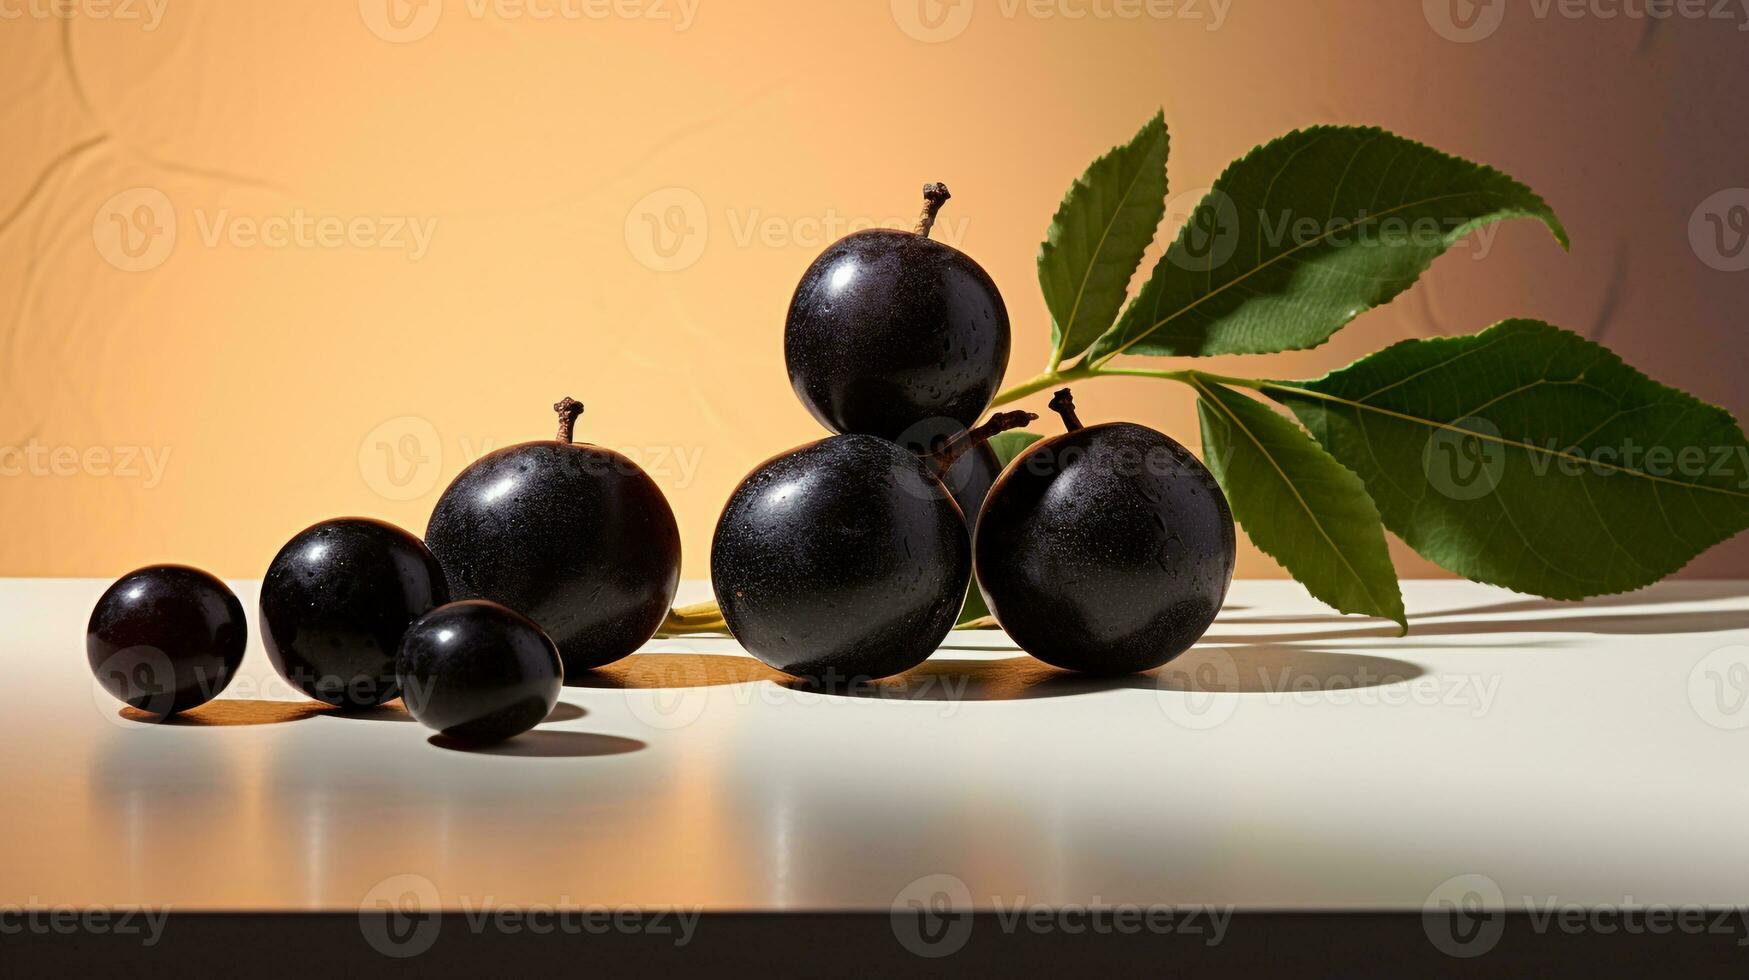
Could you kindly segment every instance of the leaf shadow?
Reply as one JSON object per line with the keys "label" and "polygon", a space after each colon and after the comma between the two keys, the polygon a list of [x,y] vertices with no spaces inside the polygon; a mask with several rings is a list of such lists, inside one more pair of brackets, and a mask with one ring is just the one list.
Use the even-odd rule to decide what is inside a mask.
{"label": "leaf shadow", "polygon": [[[1609,635],[1652,635],[1719,632],[1749,628],[1749,613],[1733,610],[1701,610],[1661,613],[1563,616],[1538,619],[1478,620],[1420,623],[1411,618],[1410,637],[1442,637],[1537,633]],[[1396,639],[1397,633],[1395,626],[1387,624],[1348,630],[1291,632],[1258,637],[1260,641],[1275,643],[1361,639],[1369,638]]]}
{"label": "leaf shadow", "polygon": [[[1655,590],[1595,597],[1577,602],[1523,597],[1410,616],[1409,637],[1468,636],[1520,633],[1586,633],[1596,635],[1643,635],[1669,633],[1704,633],[1749,628],[1749,610],[1657,610],[1658,605],[1749,596],[1749,589],[1736,583],[1696,583]],[[1380,622],[1343,630],[1277,634],[1258,637],[1267,642],[1315,641],[1398,636],[1393,625]],[[1333,613],[1217,620],[1217,626],[1303,625],[1348,622],[1349,618]],[[1514,615],[1510,620],[1451,621],[1454,617]]]}

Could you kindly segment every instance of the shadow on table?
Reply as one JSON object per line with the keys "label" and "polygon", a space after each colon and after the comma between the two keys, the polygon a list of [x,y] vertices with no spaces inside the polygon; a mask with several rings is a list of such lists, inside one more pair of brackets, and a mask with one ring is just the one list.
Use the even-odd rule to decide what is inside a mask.
{"label": "shadow on table", "polygon": [[[351,720],[403,722],[415,721],[399,700],[365,709],[344,710],[315,701],[292,702],[250,699],[225,699],[221,698],[174,715],[158,716],[124,705],[117,716],[135,722],[175,727],[225,727],[275,724],[317,717],[331,717]],[[573,721],[585,717],[585,709],[573,704],[559,701],[542,723]]]}
{"label": "shadow on table", "polygon": [[936,657],[898,676],[826,686],[788,676],[749,658],[730,655],[686,653],[644,653],[568,681],[575,686],[629,690],[680,689],[768,681],[797,691],[836,697],[920,701],[1001,701],[1071,696],[1126,689],[1192,692],[1262,693],[1314,689],[1329,690],[1379,686],[1411,680],[1424,674],[1423,668],[1404,660],[1321,648],[1265,642],[1203,644],[1155,671],[1114,677],[1097,677],[1061,670],[1023,654],[997,659]]}
{"label": "shadow on table", "polygon": [[[341,709],[325,705],[313,705],[318,714],[351,720],[406,722],[416,721],[399,698],[381,705],[362,709]],[[587,713],[581,707],[562,701],[557,703],[542,723],[570,721],[582,718]]]}
{"label": "shadow on table", "polygon": [[860,681],[829,688],[794,679],[785,680],[793,689],[831,696],[918,701],[1003,701],[1072,696],[1126,689],[1160,691],[1248,694],[1375,687],[1412,680],[1425,674],[1423,668],[1403,660],[1302,646],[1258,643],[1200,646],[1160,668],[1143,673],[1108,677],[1091,676],[1057,669],[1025,655],[996,660],[933,659],[901,675],[870,681]]}
{"label": "shadow on table", "polygon": [[780,683],[789,680],[788,676],[749,657],[720,654],[678,653],[640,653],[594,670],[566,677],[566,687],[608,689],[641,690],[711,687],[767,680]]}
{"label": "shadow on table", "polygon": [[328,705],[316,705],[319,715],[355,721],[411,722],[416,721],[406,710],[401,701],[397,698],[386,703],[366,708],[351,708],[345,709]]}
{"label": "shadow on table", "polygon": [[578,758],[612,756],[631,753],[647,748],[648,744],[640,740],[615,736],[580,732],[536,729],[499,743],[479,745],[453,740],[442,735],[433,735],[428,740],[429,744],[446,750],[474,754],[534,758]]}
{"label": "shadow on table", "polygon": [[218,699],[174,715],[164,716],[152,714],[127,706],[121,707],[117,716],[130,721],[172,727],[226,727],[264,725],[303,720],[326,713],[330,708],[317,702],[292,702],[250,699]]}
{"label": "shadow on table", "polygon": [[550,723],[570,721],[582,718],[587,714],[586,710],[579,706],[567,702],[559,701],[542,723]]}

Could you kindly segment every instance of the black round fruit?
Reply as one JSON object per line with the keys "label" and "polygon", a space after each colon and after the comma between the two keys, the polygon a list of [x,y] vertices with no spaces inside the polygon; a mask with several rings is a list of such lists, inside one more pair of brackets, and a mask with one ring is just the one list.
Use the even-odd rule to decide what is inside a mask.
{"label": "black round fruit", "polygon": [[1206,631],[1224,601],[1235,565],[1235,530],[1227,500],[1208,470],[1186,448],[1157,431],[1126,422],[1081,427],[1066,388],[1051,402],[1071,431],[1036,444],[1009,466],[991,490],[975,534],[974,557],[978,583],[994,616],[1015,642],[1038,659],[1062,668],[1106,675],[1154,668],[1185,651]]}
{"label": "black round fruit", "polygon": [[564,675],[556,645],[533,621],[497,603],[484,600],[465,600],[444,605],[426,614],[407,630],[400,647],[397,668],[403,702],[414,719],[450,738],[477,743],[501,741],[527,731],[547,717],[557,703]]}
{"label": "black round fruit", "polygon": [[939,478],[965,450],[1003,429],[1023,424],[1033,416],[1008,412],[924,458],[886,440],[857,434],[829,437],[762,462],[733,492],[716,527],[711,556],[712,584],[730,632],[751,654],[772,667],[829,686],[902,672],[925,660],[951,628],[961,608],[970,573],[970,540],[963,516]]}
{"label": "black round fruit", "polygon": [[117,580],[101,596],[88,621],[86,648],[89,666],[105,690],[131,707],[162,717],[200,705],[218,695],[230,682],[242,660],[248,638],[242,603],[219,579],[199,569],[177,565],[156,565],[135,570]]}
{"label": "black round fruit", "polygon": [[483,598],[503,604],[535,621],[557,645],[567,674],[575,675],[620,659],[650,639],[665,618],[678,585],[681,559],[679,534],[674,515],[659,487],[636,463],[613,450],[571,442],[573,426],[583,406],[568,397],[554,406],[560,417],[558,439],[520,444],[490,453],[465,469],[445,490],[432,515],[425,540],[443,566],[456,599]]}
{"label": "black round fruit", "polygon": [[398,694],[394,663],[403,633],[413,621],[450,598],[441,567],[419,539],[392,524],[366,518],[342,518],[319,523],[295,535],[276,555],[263,580],[260,607],[262,637],[270,659],[280,674],[310,698],[343,708],[365,708],[391,700]]}
{"label": "black round fruit", "polygon": [[987,273],[963,252],[928,237],[937,210],[949,197],[944,184],[925,185],[926,208],[915,232],[881,228],[852,233],[827,248],[804,273],[789,307],[785,333],[785,358],[792,387],[812,415],[833,432],[866,434],[894,440],[920,421],[939,417],[953,420],[956,429],[968,428],[990,404],[1006,368],[1010,346],[1009,320],[1001,295]]}

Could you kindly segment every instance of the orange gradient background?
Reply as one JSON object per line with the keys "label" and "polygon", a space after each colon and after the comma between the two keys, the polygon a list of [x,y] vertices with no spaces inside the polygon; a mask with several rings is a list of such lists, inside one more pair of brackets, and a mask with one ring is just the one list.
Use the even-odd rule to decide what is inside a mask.
{"label": "orange gradient background", "polygon": [[[909,221],[926,179],[954,188],[937,235],[974,255],[1003,289],[1015,327],[1011,384],[1043,367],[1050,329],[1032,263],[1062,192],[1087,163],[1163,107],[1171,130],[1172,195],[1205,188],[1232,157],[1298,126],[1373,123],[1505,170],[1544,194],[1572,232],[1567,254],[1536,223],[1513,223],[1444,257],[1415,289],[1313,351],[1211,363],[1215,371],[1310,377],[1400,338],[1472,332],[1507,316],[1535,316],[1600,338],[1650,375],[1745,414],[1742,306],[1749,274],[1711,267],[1690,239],[1691,216],[1713,195],[1749,184],[1749,34],[1737,20],[1542,15],[1514,3],[1488,36],[1454,41],[1451,12],[1499,14],[1464,0],[1409,2],[1018,0],[618,0],[424,0],[86,0],[0,0],[0,115],[6,162],[0,182],[0,321],[5,327],[0,446],[37,453],[0,480],[0,575],[112,575],[151,561],[180,561],[256,578],[286,537],[326,516],[373,515],[420,532],[442,486],[483,450],[553,434],[551,402],[568,393],[587,403],[580,436],[642,458],[672,500],[684,535],[687,577],[706,577],[709,535],[725,495],[760,459],[823,434],[790,393],[781,355],[783,313],[800,272],[848,223]],[[1106,379],[1076,390],[1083,419],[1133,418],[1196,444],[1195,408],[1187,389],[1162,382]],[[1749,545],[1734,540],[1694,562],[1687,575],[1749,574]],[[1280,576],[1273,561],[1242,544],[1240,575]],[[1405,577],[1440,572],[1394,543]]]}

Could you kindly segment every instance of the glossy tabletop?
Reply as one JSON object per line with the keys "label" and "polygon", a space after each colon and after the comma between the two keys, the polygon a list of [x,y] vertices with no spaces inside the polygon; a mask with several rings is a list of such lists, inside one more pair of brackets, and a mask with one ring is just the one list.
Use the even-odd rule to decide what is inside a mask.
{"label": "glossy tabletop", "polygon": [[[1024,903],[1172,903],[1267,908],[1420,908],[1458,875],[1496,887],[1506,903],[1741,903],[1749,893],[1749,583],[1687,582],[1577,605],[1544,602],[1462,582],[1405,582],[1413,630],[1330,614],[1291,582],[1237,582],[1221,619],[1198,649],[1150,675],[1096,682],[1063,674],[1019,654],[1000,633],[955,633],[929,663],[903,676],[838,695],[795,690],[722,637],[666,641],[566,688],[559,709],[537,730],[488,752],[447,749],[394,705],[366,716],[344,716],[302,700],[275,676],[253,635],[242,674],[218,700],[169,725],[142,722],[92,683],[82,650],[85,619],[106,583],[92,580],[0,580],[0,651],[10,696],[0,716],[0,904],[138,904],[187,909],[355,910],[386,883],[418,882],[451,907],[496,903],[638,904],[736,910],[887,909],[920,879],[951,882],[954,901],[988,909]],[[258,584],[234,582],[253,624]],[[683,600],[709,594],[689,581]]]}

